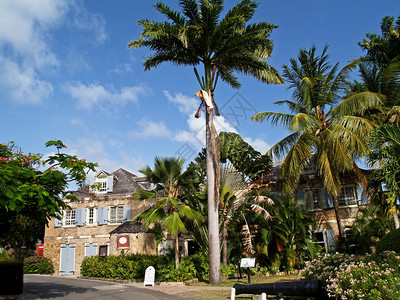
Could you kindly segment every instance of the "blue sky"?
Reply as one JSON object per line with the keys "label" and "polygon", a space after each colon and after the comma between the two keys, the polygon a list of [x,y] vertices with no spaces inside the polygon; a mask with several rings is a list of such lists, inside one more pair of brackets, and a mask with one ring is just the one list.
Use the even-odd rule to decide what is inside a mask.
{"label": "blue sky", "polygon": [[[98,163],[101,169],[111,172],[121,167],[135,173],[147,164],[151,165],[155,156],[181,156],[191,161],[204,143],[204,119],[194,119],[194,113],[200,103],[193,95],[200,90],[192,69],[165,64],[158,68],[144,72],[142,64],[149,52],[145,49],[128,49],[127,45],[131,40],[139,38],[142,28],[137,25],[137,20],[145,18],[161,21],[161,16],[152,5],[157,1],[107,0],[86,1],[70,0],[1,0],[0,5],[0,119],[1,125],[0,142],[14,141],[26,152],[50,153],[43,144],[50,139],[61,139],[68,147],[68,152]],[[371,1],[280,0],[276,1],[262,1],[253,20],[270,22],[280,26],[270,35],[275,47],[268,62],[280,71],[283,64],[288,64],[291,57],[296,57],[299,48],[310,48],[314,43],[320,51],[328,43],[332,63],[340,62],[342,67],[350,60],[363,55],[357,43],[364,38],[366,33],[380,33],[379,26],[382,17],[389,15],[397,17],[400,13],[400,2],[395,0]],[[250,77],[239,76],[243,88],[235,90],[220,82],[215,93],[215,99],[223,115],[215,121],[217,129],[237,132],[258,150],[264,152],[288,133],[283,130],[266,124],[251,123],[249,119],[254,113],[262,111],[281,111],[282,107],[274,105],[274,101],[288,99],[290,95],[286,85],[274,86],[263,84]],[[177,9],[179,1],[165,0],[167,4]],[[225,1],[225,8],[231,8],[237,1]]]}

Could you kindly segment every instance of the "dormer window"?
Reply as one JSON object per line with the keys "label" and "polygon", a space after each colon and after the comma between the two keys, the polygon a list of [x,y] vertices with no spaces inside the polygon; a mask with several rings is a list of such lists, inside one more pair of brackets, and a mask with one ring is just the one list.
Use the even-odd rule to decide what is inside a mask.
{"label": "dormer window", "polygon": [[96,176],[95,181],[95,183],[99,185],[98,186],[97,192],[99,193],[103,193],[112,192],[113,190],[113,175],[110,175],[110,174],[103,171],[102,171]]}

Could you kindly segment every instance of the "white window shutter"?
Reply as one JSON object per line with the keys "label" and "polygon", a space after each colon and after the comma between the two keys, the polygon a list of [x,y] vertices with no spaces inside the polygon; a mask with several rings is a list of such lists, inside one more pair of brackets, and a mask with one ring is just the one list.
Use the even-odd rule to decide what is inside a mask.
{"label": "white window shutter", "polygon": [[113,192],[113,175],[111,175],[107,177],[107,192]]}
{"label": "white window shutter", "polygon": [[124,205],[123,208],[123,222],[129,221],[131,218],[131,205]]}

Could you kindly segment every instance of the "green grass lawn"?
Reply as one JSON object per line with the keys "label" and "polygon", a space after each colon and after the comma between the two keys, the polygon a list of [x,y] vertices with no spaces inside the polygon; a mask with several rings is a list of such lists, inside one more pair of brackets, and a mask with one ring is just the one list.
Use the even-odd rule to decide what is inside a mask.
{"label": "green grass lawn", "polygon": [[[181,295],[187,298],[193,300],[209,300],[226,299],[230,299],[231,289],[221,290],[215,290],[199,289],[192,292],[188,295]],[[294,281],[298,280],[298,274],[290,274],[292,275],[272,276],[251,276],[251,284],[266,283],[271,283],[287,281]],[[234,284],[248,284],[248,278],[239,279],[228,279],[224,278],[221,284],[212,285],[208,284],[208,281],[201,281],[194,283],[190,284],[191,286],[208,287],[227,287],[232,288]],[[237,295],[235,299],[245,300],[252,299],[252,295],[245,295]]]}

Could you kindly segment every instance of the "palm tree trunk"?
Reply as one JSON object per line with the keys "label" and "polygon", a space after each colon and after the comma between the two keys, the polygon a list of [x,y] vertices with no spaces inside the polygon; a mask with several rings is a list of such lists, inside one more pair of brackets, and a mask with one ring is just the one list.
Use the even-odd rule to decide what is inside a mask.
{"label": "palm tree trunk", "polygon": [[398,213],[397,206],[395,206],[395,211],[393,217],[394,217],[395,229],[396,229],[400,228],[399,220],[398,215]]}
{"label": "palm tree trunk", "polygon": [[339,208],[338,199],[337,195],[332,195],[333,197],[334,208],[337,224],[339,236],[339,238],[343,238],[344,236],[343,234],[344,232],[339,213]]}
{"label": "palm tree trunk", "polygon": [[178,269],[179,267],[179,239],[178,234],[175,238],[175,268]]}
{"label": "palm tree trunk", "polygon": [[225,222],[223,223],[222,244],[222,260],[223,266],[227,266],[227,237],[228,233],[227,228],[227,223]]}
{"label": "palm tree trunk", "polygon": [[207,187],[208,209],[208,227],[209,249],[209,283],[214,284],[222,282],[221,276],[220,255],[219,227],[218,214],[219,186],[216,182],[216,176],[220,175],[215,173],[217,169],[216,148],[215,131],[213,125],[213,111],[207,107],[206,110],[206,149],[207,157],[206,155],[207,167]]}

